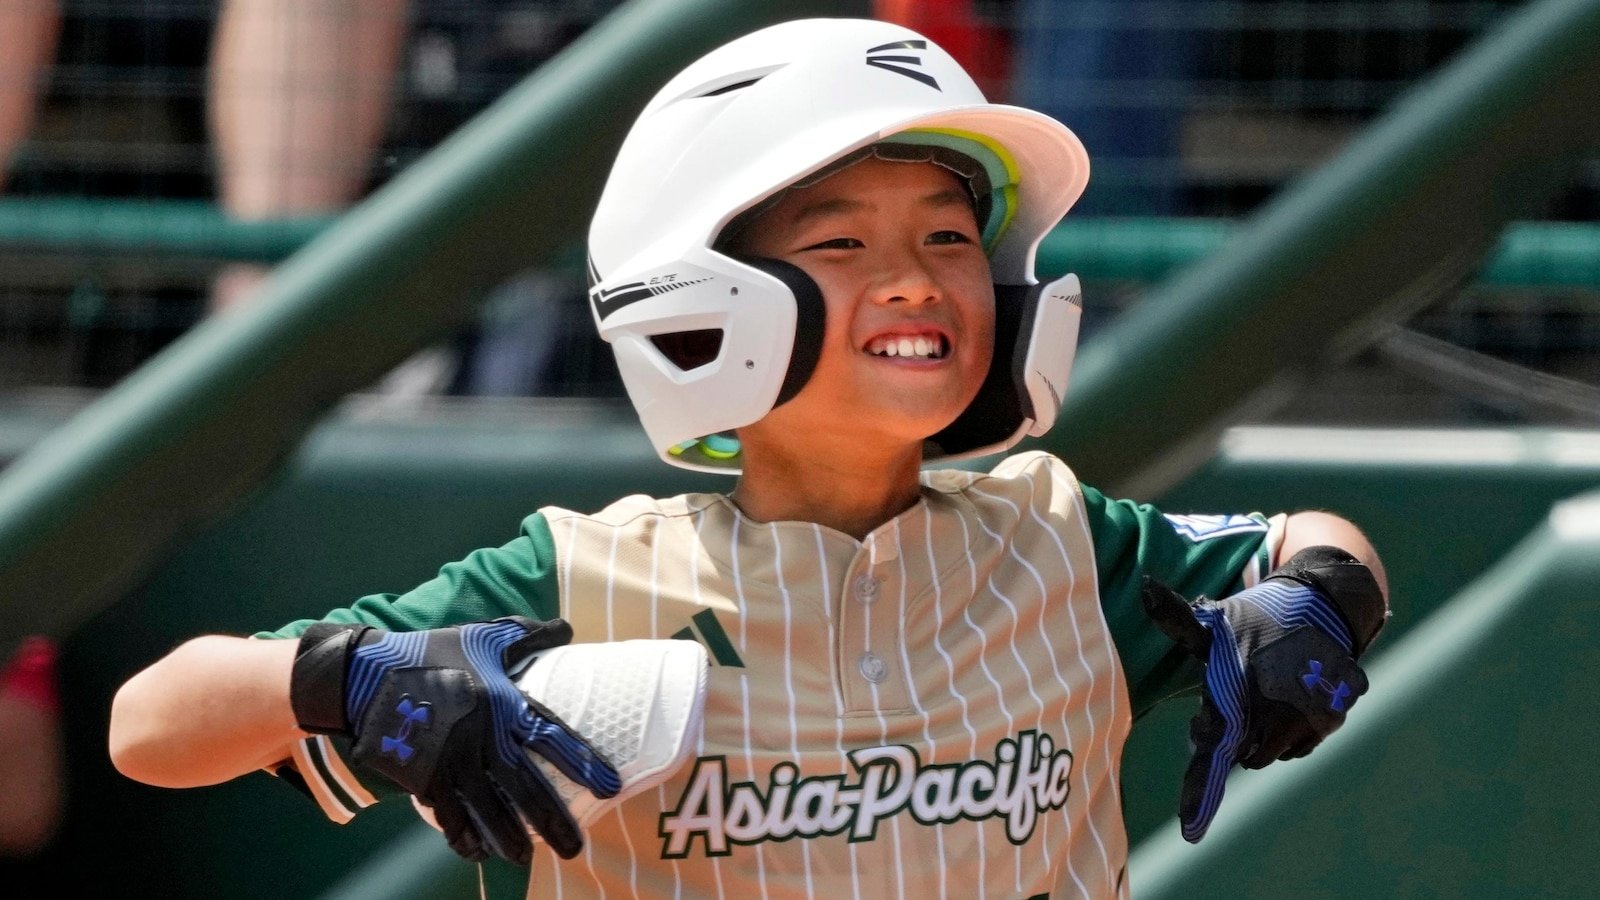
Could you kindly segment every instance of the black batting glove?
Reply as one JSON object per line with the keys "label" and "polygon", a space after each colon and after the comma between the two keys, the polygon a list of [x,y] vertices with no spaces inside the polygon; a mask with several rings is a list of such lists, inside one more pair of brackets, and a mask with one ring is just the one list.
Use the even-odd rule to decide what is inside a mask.
{"label": "black batting glove", "polygon": [[550,761],[565,775],[603,799],[620,791],[620,779],[614,767],[548,709],[524,696],[507,674],[508,667],[536,652],[571,642],[572,628],[562,620],[539,622],[519,616],[419,632],[394,632],[372,627],[319,623],[302,635],[291,678],[291,700],[299,725],[309,732],[349,735],[355,761],[395,782],[432,810],[453,851],[478,862],[493,854],[526,867],[533,851],[526,830],[530,825],[559,856],[571,859],[584,845],[579,828],[556,790],[527,755],[531,751]]}
{"label": "black batting glove", "polygon": [[1204,836],[1222,800],[1226,776],[1235,764],[1258,769],[1276,760],[1302,757],[1343,724],[1350,708],[1368,689],[1367,677],[1357,662],[1386,619],[1386,606],[1372,572],[1342,549],[1322,545],[1303,550],[1256,586],[1216,602],[1201,598],[1192,604],[1163,584],[1147,576],[1143,583],[1143,603],[1148,616],[1172,639],[1206,664],[1201,709],[1191,720],[1190,731],[1194,750],[1183,780],[1178,811],[1183,837],[1193,844]]}

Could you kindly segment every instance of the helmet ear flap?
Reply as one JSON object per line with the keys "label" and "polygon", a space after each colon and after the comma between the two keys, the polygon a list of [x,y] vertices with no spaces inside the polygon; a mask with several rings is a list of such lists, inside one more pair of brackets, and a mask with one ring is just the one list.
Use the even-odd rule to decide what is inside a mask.
{"label": "helmet ear flap", "polygon": [[788,289],[794,300],[796,311],[794,341],[784,379],[773,408],[783,405],[799,393],[813,373],[820,357],[826,324],[826,309],[820,288],[812,278],[797,266],[782,260],[762,257],[738,257],[739,261],[776,278]]}
{"label": "helmet ear flap", "polygon": [[997,285],[995,289],[995,343],[990,368],[983,383],[973,401],[954,422],[929,439],[939,456],[959,456],[976,449],[1006,443],[1016,432],[1021,421],[1032,416],[1025,387],[1019,378],[1027,341],[1019,339],[1026,323],[1030,331],[1038,296],[1038,286]]}
{"label": "helmet ear flap", "polygon": [[929,439],[933,451],[924,456],[970,457],[1007,450],[1028,434],[1040,437],[1054,423],[1069,377],[1076,346],[1081,304],[1081,290],[1077,277],[1069,274],[1048,283],[1020,286],[995,284],[995,349],[988,374],[973,402],[951,425]]}

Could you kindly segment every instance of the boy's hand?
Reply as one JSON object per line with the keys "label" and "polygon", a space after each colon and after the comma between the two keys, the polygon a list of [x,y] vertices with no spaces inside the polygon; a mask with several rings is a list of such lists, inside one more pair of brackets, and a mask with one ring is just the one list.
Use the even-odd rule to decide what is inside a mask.
{"label": "boy's hand", "polygon": [[1202,598],[1193,604],[1147,575],[1142,586],[1146,614],[1173,640],[1206,663],[1201,709],[1190,722],[1194,751],[1183,780],[1179,813],[1184,839],[1197,843],[1204,835],[1223,797],[1225,778],[1235,763],[1258,769],[1276,760],[1303,757],[1344,722],[1348,710],[1369,686],[1357,661],[1385,620],[1385,602],[1370,571],[1344,551],[1325,546],[1305,549],[1256,586],[1216,602]]}
{"label": "boy's hand", "polygon": [[405,634],[364,626],[317,624],[302,636],[291,679],[291,701],[300,727],[314,733],[343,733],[353,739],[353,759],[394,781],[432,810],[452,849],[468,859],[482,860],[491,853],[527,866],[532,852],[524,820],[563,858],[573,857],[582,847],[582,835],[568,808],[525,752],[531,749],[599,798],[614,796],[621,786],[616,769],[547,708],[528,700],[507,675],[507,666],[541,650],[571,642],[571,627],[564,621],[537,622],[521,616]]}

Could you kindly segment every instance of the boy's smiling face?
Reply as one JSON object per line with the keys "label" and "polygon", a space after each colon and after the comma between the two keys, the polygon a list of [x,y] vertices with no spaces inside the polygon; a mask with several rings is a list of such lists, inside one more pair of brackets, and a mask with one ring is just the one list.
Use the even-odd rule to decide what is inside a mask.
{"label": "boy's smiling face", "polygon": [[989,266],[968,193],[956,175],[936,164],[868,158],[805,188],[792,189],[746,230],[736,249],[742,254],[780,259],[802,268],[819,285],[828,312],[823,347],[813,376],[793,399],[739,432],[747,448],[754,449],[772,440],[782,445],[835,434],[855,443],[917,444],[950,424],[973,400],[989,369],[994,343],[994,298]]}

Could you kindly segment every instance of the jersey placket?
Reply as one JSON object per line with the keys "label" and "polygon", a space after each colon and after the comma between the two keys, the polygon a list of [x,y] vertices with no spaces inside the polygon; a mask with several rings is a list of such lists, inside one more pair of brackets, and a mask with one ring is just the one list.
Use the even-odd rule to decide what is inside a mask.
{"label": "jersey placket", "polygon": [[906,673],[902,664],[900,620],[898,605],[903,589],[898,563],[900,548],[887,528],[871,533],[854,556],[843,580],[839,618],[838,645],[835,650],[845,714],[903,712],[911,707]]}

